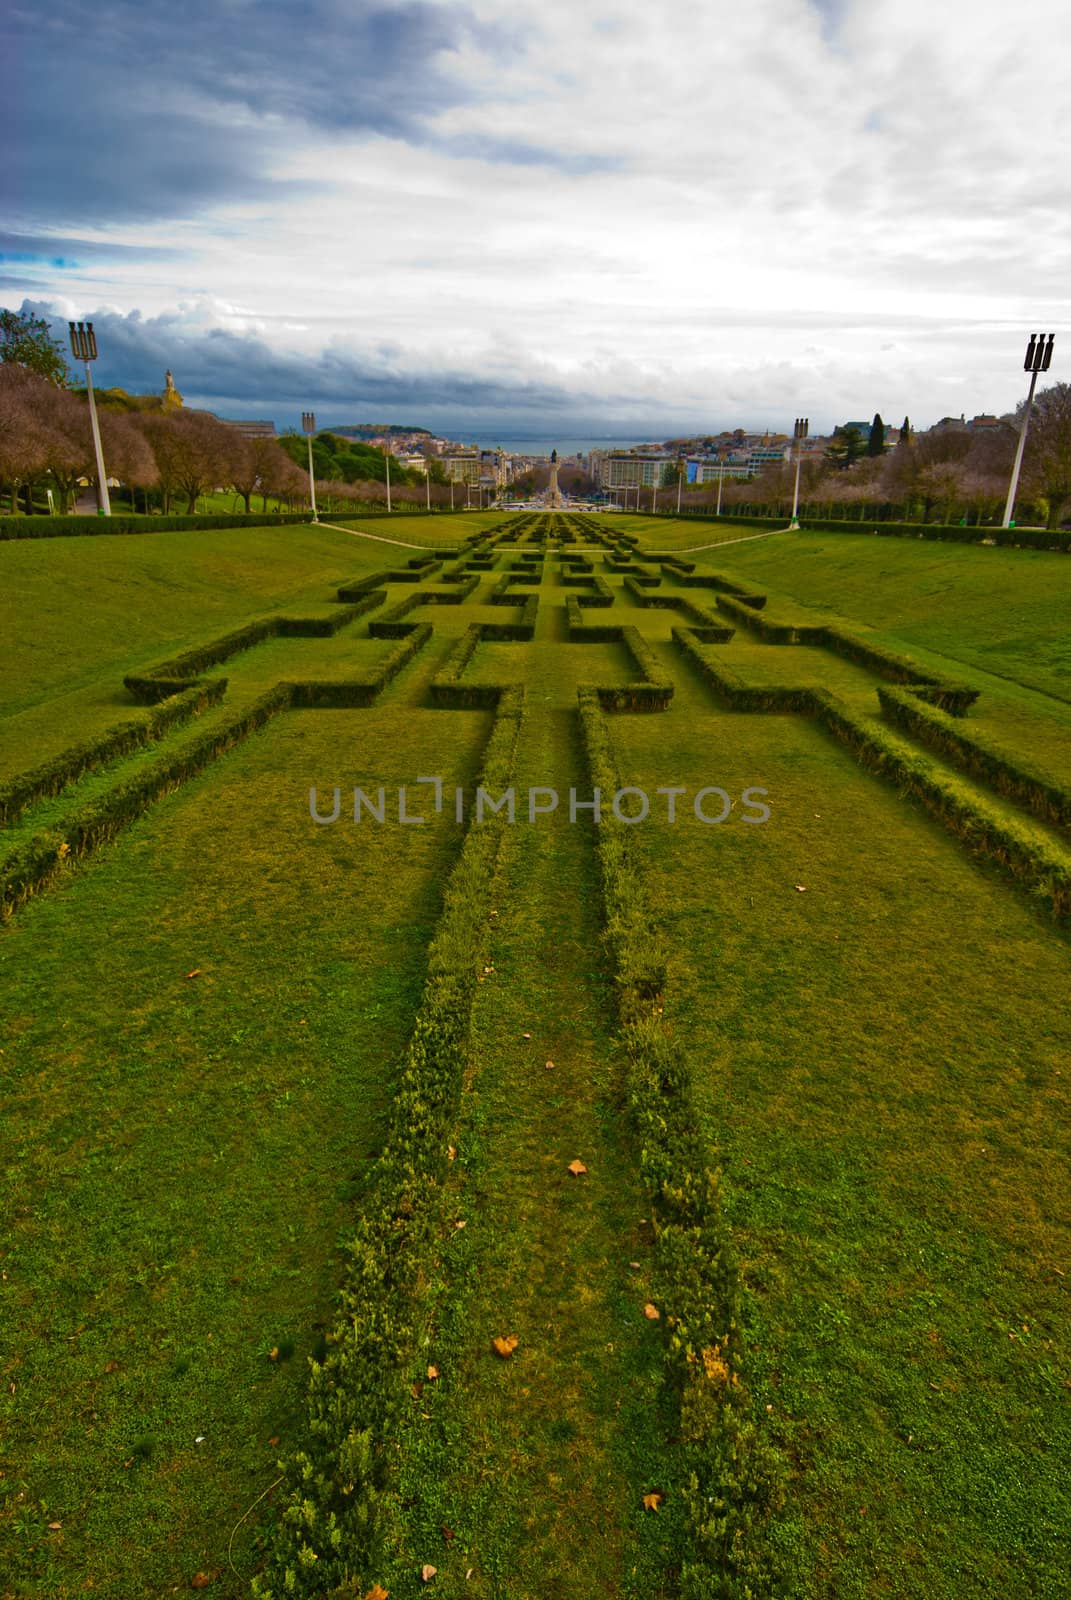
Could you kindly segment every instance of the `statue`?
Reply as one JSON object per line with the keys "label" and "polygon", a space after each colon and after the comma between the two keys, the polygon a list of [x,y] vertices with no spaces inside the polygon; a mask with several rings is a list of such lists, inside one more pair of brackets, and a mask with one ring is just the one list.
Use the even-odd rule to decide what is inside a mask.
{"label": "statue", "polygon": [[162,406],[165,411],[171,409],[182,407],[183,403],[183,398],[175,386],[172,371],[168,369],[165,375],[165,387],[162,398]]}

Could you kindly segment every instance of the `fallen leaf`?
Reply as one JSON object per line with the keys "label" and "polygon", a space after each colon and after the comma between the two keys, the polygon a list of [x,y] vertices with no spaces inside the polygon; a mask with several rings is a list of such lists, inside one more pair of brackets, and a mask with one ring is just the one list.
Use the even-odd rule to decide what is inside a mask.
{"label": "fallen leaf", "polygon": [[545,1064],[545,1069],[553,1069],[555,1064],[552,1060],[547,1060]]}
{"label": "fallen leaf", "polygon": [[525,1039],[531,1039],[532,1036],[530,1032],[524,1032],[521,1036]]}
{"label": "fallen leaf", "polygon": [[436,1574],[437,1570],[433,1565],[425,1564],[421,1569],[421,1578],[424,1583],[428,1583]]}
{"label": "fallen leaf", "polygon": [[466,1228],[466,1223],[465,1219],[458,1219],[454,1225],[456,1230],[460,1230]]}
{"label": "fallen leaf", "polygon": [[187,980],[198,977],[201,973],[202,969],[194,969],[185,975]]}
{"label": "fallen leaf", "polygon": [[364,1600],[388,1600],[389,1592],[383,1588],[378,1583],[365,1595]]}
{"label": "fallen leaf", "polygon": [[586,1174],[588,1169],[580,1160],[575,1160],[569,1164],[567,1171],[576,1176]]}
{"label": "fallen leaf", "polygon": [[119,1370],[119,1361],[112,1359],[107,1362],[104,1369],[105,1374],[110,1374]]}
{"label": "fallen leaf", "polygon": [[268,1356],[268,1359],[273,1362],[277,1362],[279,1355],[278,1347],[273,1347]]}
{"label": "fallen leaf", "polygon": [[807,887],[801,884],[796,884],[795,889],[799,892],[807,892]]}
{"label": "fallen leaf", "polygon": [[644,1315],[649,1320],[659,1320],[661,1315],[659,1309],[651,1303],[646,1303],[644,1307]]}
{"label": "fallen leaf", "polygon": [[643,1495],[643,1505],[645,1510],[652,1511],[657,1511],[663,1502],[664,1498],[663,1493],[656,1491]]}
{"label": "fallen leaf", "polygon": [[278,1436],[271,1436],[267,1442],[269,1447],[277,1447],[280,1441]]}
{"label": "fallen leaf", "polygon": [[411,1395],[415,1398],[419,1399],[423,1393],[424,1386],[423,1382],[418,1380],[413,1383],[411,1387]]}
{"label": "fallen leaf", "polygon": [[641,1270],[641,1263],[637,1261],[630,1261],[628,1264],[629,1268],[633,1270]]}
{"label": "fallen leaf", "polygon": [[473,1575],[474,1569],[468,1568],[465,1575],[466,1581],[470,1579]]}
{"label": "fallen leaf", "polygon": [[198,1571],[191,1581],[191,1588],[198,1589],[202,1589],[208,1587],[213,1581],[210,1575],[202,1571]]}
{"label": "fallen leaf", "polygon": [[429,1365],[427,1369],[427,1380],[434,1381],[439,1378],[439,1369],[433,1365]]}
{"label": "fallen leaf", "polygon": [[449,1145],[447,1153],[449,1161],[454,1161],[456,1157],[456,1149],[453,1145]]}
{"label": "fallen leaf", "polygon": [[443,1537],[446,1542],[452,1542],[456,1536],[454,1530],[444,1524],[441,1527],[441,1532]]}
{"label": "fallen leaf", "polygon": [[55,1521],[48,1524],[49,1531],[59,1531],[62,1527],[62,1522],[58,1521]]}
{"label": "fallen leaf", "polygon": [[511,1334],[504,1337],[496,1337],[491,1341],[494,1352],[502,1359],[509,1359],[519,1344],[518,1336]]}

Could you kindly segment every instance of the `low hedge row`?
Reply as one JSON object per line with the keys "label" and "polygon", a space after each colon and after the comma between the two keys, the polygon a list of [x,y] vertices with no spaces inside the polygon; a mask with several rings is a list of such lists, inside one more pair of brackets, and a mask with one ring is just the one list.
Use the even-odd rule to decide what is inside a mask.
{"label": "low hedge row", "polygon": [[615,596],[613,590],[602,577],[595,575],[590,582],[590,586],[576,596],[576,602],[583,608],[606,608],[613,605]]}
{"label": "low hedge row", "polygon": [[244,527],[279,526],[310,523],[309,513],[293,513],[230,514],[222,513],[188,516],[124,515],[103,516],[79,514],[56,516],[0,516],[0,540],[32,539],[56,537],[153,533],[164,531],[221,530]]}
{"label": "low hedge row", "polygon": [[56,795],[81,776],[159,739],[169,730],[201,712],[222,698],[226,689],[226,679],[217,679],[189,687],[151,711],[143,720],[121,724],[108,730],[95,739],[77,745],[0,785],[0,825],[12,822],[29,806]]}
{"label": "low hedge row", "polygon": [[[782,1466],[752,1420],[746,1384],[746,1355],[741,1329],[741,1283],[713,1149],[702,1129],[691,1063],[663,1020],[666,967],[661,938],[649,911],[645,887],[627,827],[607,819],[598,829],[598,846],[607,939],[613,961],[619,1026],[627,1063],[626,1092],[655,1233],[655,1298],[663,1314],[665,1376],[679,1413],[679,1447],[684,1459],[686,1549],[675,1592],[692,1600],[753,1600],[772,1591],[772,1576],[762,1555],[764,1524],[781,1497]],[[584,688],[579,693],[580,721],[591,784],[604,793],[615,793],[622,784],[596,693]]]}
{"label": "low hedge row", "polygon": [[588,623],[581,608],[581,602],[577,597],[569,595],[566,602],[567,627],[569,641],[574,643],[621,642],[624,623]]}
{"label": "low hedge row", "polygon": [[882,686],[877,691],[884,716],[888,721],[925,745],[972,777],[985,783],[1002,795],[1027,809],[1046,823],[1060,827],[1071,827],[1071,789],[1019,757],[1013,757],[990,742],[983,734],[965,731],[952,716],[937,708],[920,702],[919,693]]}
{"label": "low hedge row", "polygon": [[430,700],[432,705],[441,708],[492,708],[498,705],[502,693],[501,686],[467,684],[462,682],[462,676],[481,639],[480,624],[472,623],[453,646],[430,684]]}
{"label": "low hedge row", "polygon": [[634,590],[635,602],[642,607],[674,610],[687,620],[688,625],[700,638],[709,643],[725,643],[730,641],[736,632],[735,628],[725,625],[711,612],[683,595],[668,592]]}
{"label": "low hedge row", "polygon": [[1048,901],[1054,918],[1062,919],[1071,914],[1071,856],[1015,819],[1004,816],[995,807],[940,770],[931,760],[899,741],[876,721],[859,717],[828,690],[795,686],[748,687],[722,662],[715,661],[687,630],[673,630],[674,638],[686,656],[729,705],[741,711],[792,711],[812,714],[851,750],[864,767],[894,782],[901,792],[915,796],[965,848],[998,864],[1030,896]]}
{"label": "low hedge row", "polygon": [[597,686],[596,691],[601,709],[610,711],[653,712],[667,709],[674,692],[672,680],[663,671],[653,650],[641,633],[634,627],[626,625],[621,628],[620,639],[635,662],[640,678],[625,685]]}
{"label": "low hedge row", "polygon": [[519,620],[508,622],[484,622],[476,624],[482,640],[513,641],[530,641],[534,636],[539,604],[538,594],[530,594],[525,597]]}
{"label": "low hedge row", "polygon": [[413,624],[404,621],[412,611],[424,605],[460,605],[480,583],[479,577],[474,576],[461,583],[428,590],[420,590],[406,595],[379,618],[369,624],[369,636],[379,638],[399,638],[406,637]]}
{"label": "low hedge row", "polygon": [[291,682],[285,685],[290,691],[291,708],[328,708],[365,707],[371,705],[382,690],[423,647],[433,635],[431,623],[410,624],[408,633],[400,639],[395,649],[386,654],[368,677],[356,680],[310,680]]}
{"label": "low hedge row", "polygon": [[[487,910],[505,819],[495,816],[469,828],[444,893],[443,909],[428,951],[428,971],[420,1007],[392,1097],[390,1123],[360,1215],[345,1246],[346,1271],[324,1361],[310,1363],[307,1448],[285,1464],[287,1485],[267,1567],[251,1584],[255,1600],[319,1600],[328,1595],[361,1596],[376,1586],[384,1547],[392,1542],[384,1526],[392,1505],[384,1491],[404,1410],[411,1400],[405,1371],[422,1335],[425,1314],[421,1286],[432,1277],[445,1223],[443,1208],[450,1138],[456,1123],[466,1067],[472,1005],[486,938]],[[485,753],[480,782],[489,792],[500,793],[512,783],[515,748],[523,711],[523,689],[504,690]]]}
{"label": "low hedge row", "polygon": [[745,599],[719,595],[715,603],[719,610],[734,618],[767,642],[788,645],[804,645],[828,649],[867,668],[888,681],[912,685],[917,696],[953,714],[964,716],[981,691],[943,678],[932,672],[920,668],[909,658],[836,625],[782,623],[756,613]]}
{"label": "low hedge row", "polygon": [[[362,706],[370,705],[385,686],[423,646],[433,633],[430,624],[411,625],[407,638],[364,679],[347,682],[279,683],[240,714],[77,810],[56,827],[39,832],[0,863],[0,919],[6,919],[34,894],[49,886],[66,866],[108,842],[164,795],[170,793],[282,711],[295,707]],[[219,699],[227,680],[218,680],[219,688],[209,685],[211,699]]]}
{"label": "low hedge row", "polygon": [[350,604],[340,606],[333,614],[320,618],[304,618],[277,616],[264,617],[216,640],[194,647],[178,656],[143,673],[126,675],[123,682],[138,703],[153,704],[189,688],[204,671],[269,638],[282,636],[325,637],[331,636],[352,621],[383,603],[386,590],[373,590],[362,594]]}
{"label": "low hedge row", "polygon": [[7,918],[34,894],[48,887],[70,863],[90,854],[143,814],[156,801],[171,792],[284,709],[289,704],[289,688],[279,684],[236,717],[209,732],[77,810],[58,827],[39,832],[0,863],[0,917]]}

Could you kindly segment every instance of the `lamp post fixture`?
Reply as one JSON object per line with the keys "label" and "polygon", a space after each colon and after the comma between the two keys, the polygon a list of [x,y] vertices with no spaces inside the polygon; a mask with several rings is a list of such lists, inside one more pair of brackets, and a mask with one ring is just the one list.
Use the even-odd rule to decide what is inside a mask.
{"label": "lamp post fixture", "polygon": [[724,464],[719,459],[718,472],[718,485],[716,511],[715,515],[720,516],[721,512],[722,492],[724,476]]}
{"label": "lamp post fixture", "polygon": [[110,500],[104,464],[100,432],[96,410],[90,363],[97,359],[98,351],[92,322],[83,323],[70,321],[69,328],[71,346],[74,357],[84,363],[86,376],[88,399],[98,478],[98,503],[100,514],[111,516]]}
{"label": "lamp post fixture", "polygon": [[315,414],[311,412],[302,412],[302,428],[307,438],[311,502],[313,523],[318,523],[318,517],[316,501],[312,445],[312,438],[316,430]]}
{"label": "lamp post fixture", "polygon": [[682,487],[683,482],[684,464],[683,458],[679,456],[677,464],[678,491],[677,496],[676,514],[679,518],[681,511]]}
{"label": "lamp post fixture", "polygon": [[809,418],[796,418],[794,428],[795,456],[796,454],[794,492],[790,530],[799,530],[798,513],[800,472],[802,453],[802,441],[808,436],[809,428]]}
{"label": "lamp post fixture", "polygon": [[388,441],[388,445],[385,451],[386,475],[386,505],[387,513],[391,514],[391,496],[390,465],[391,453]]}
{"label": "lamp post fixture", "polygon": [[657,510],[657,491],[658,489],[657,478],[652,487],[652,505],[651,510],[652,514],[656,514]]}
{"label": "lamp post fixture", "polygon": [[1054,333],[1037,335],[1031,334],[1024,362],[1024,370],[1031,372],[1031,378],[1024,416],[1003,517],[1002,527],[1006,529],[1010,526],[1020,472],[1025,449],[1025,445],[1038,373],[1048,371],[1051,362],[1054,340]]}
{"label": "lamp post fixture", "polygon": [[430,513],[431,509],[430,486],[430,462],[425,456],[426,499],[426,510]]}

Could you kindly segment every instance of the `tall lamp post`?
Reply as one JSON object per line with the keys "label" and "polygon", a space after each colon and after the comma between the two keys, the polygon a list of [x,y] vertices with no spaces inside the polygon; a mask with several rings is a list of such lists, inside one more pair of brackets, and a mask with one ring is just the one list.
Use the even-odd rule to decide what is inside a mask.
{"label": "tall lamp post", "polygon": [[388,445],[385,451],[386,475],[386,505],[387,513],[391,514],[391,494],[390,465],[391,453],[388,441]]}
{"label": "tall lamp post", "polygon": [[70,321],[69,326],[71,346],[74,357],[85,365],[88,398],[98,477],[98,505],[100,514],[111,516],[110,500],[103,458],[102,446],[96,408],[90,365],[97,357],[98,353],[92,322],[83,323]]}
{"label": "tall lamp post", "polygon": [[798,515],[799,487],[802,452],[802,441],[808,436],[809,426],[809,418],[796,418],[794,428],[795,454],[796,458],[793,502],[790,529],[799,531]]}
{"label": "tall lamp post", "polygon": [[677,469],[678,487],[676,511],[677,516],[680,517],[682,494],[682,488],[684,469],[684,464],[683,457],[678,456]]}
{"label": "tall lamp post", "polygon": [[315,414],[310,412],[302,412],[302,428],[307,437],[312,518],[313,523],[318,523],[318,518],[315,491],[315,484],[312,445],[312,438],[316,430]]}
{"label": "tall lamp post", "polygon": [[724,463],[719,460],[718,473],[718,485],[716,509],[715,515],[720,516],[721,512],[722,492],[724,476]]}
{"label": "tall lamp post", "polygon": [[431,510],[430,485],[430,461],[425,457],[426,498],[426,509],[429,514]]}
{"label": "tall lamp post", "polygon": [[1005,530],[1010,527],[1019,477],[1024,453],[1028,428],[1038,373],[1048,371],[1051,362],[1054,340],[1054,334],[1030,335],[1023,368],[1032,373],[1025,410],[1003,518],[1002,526]]}

